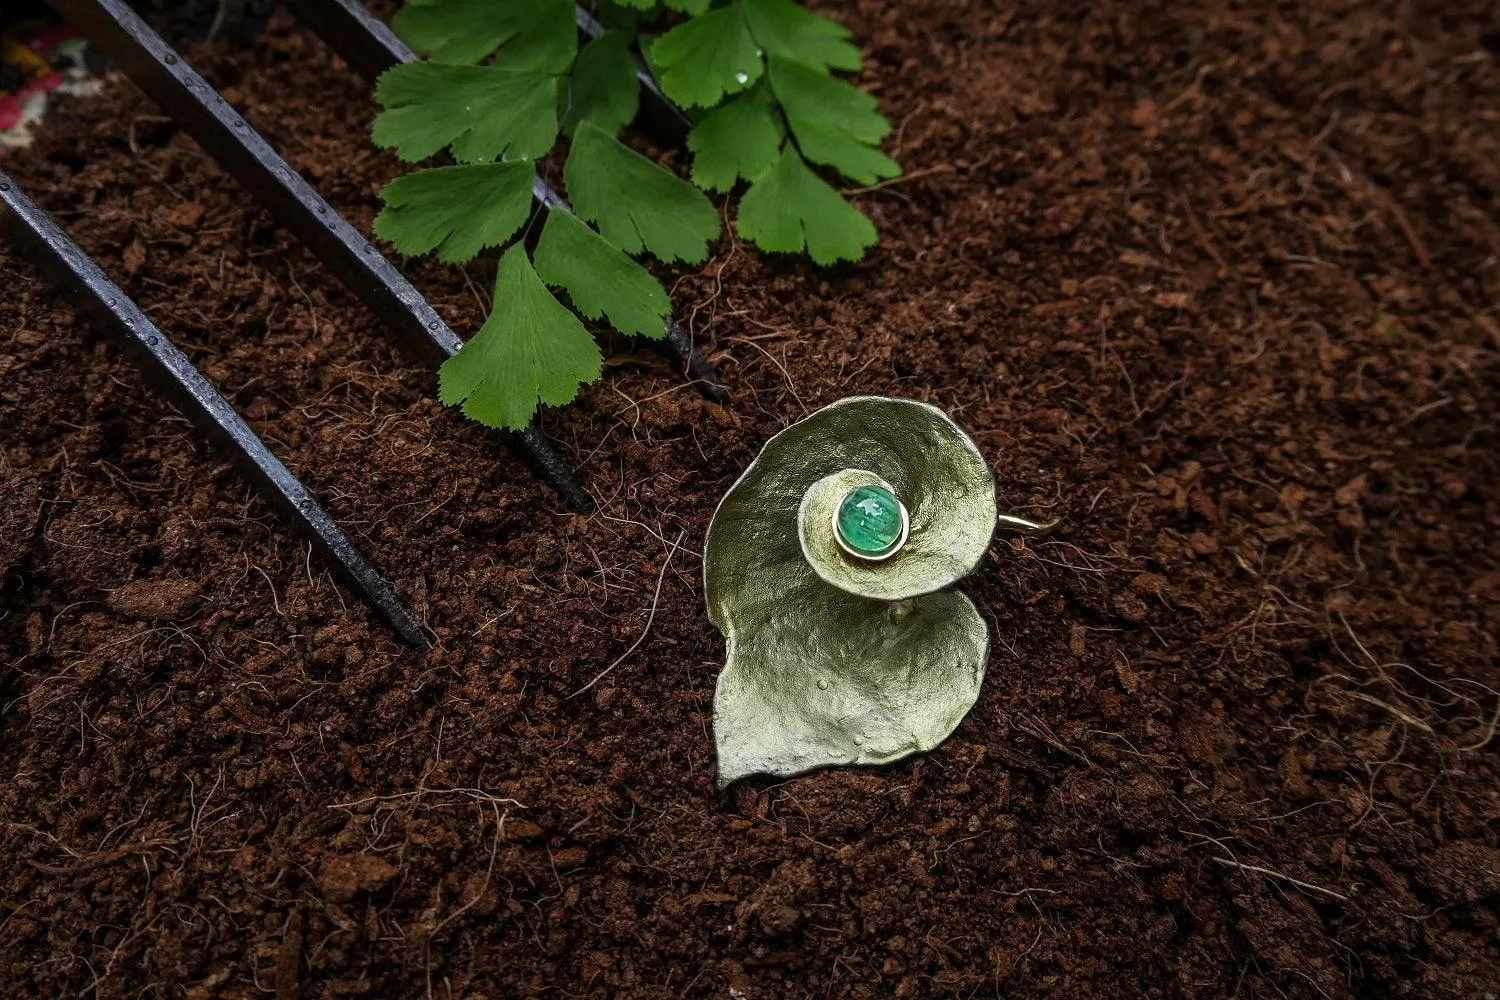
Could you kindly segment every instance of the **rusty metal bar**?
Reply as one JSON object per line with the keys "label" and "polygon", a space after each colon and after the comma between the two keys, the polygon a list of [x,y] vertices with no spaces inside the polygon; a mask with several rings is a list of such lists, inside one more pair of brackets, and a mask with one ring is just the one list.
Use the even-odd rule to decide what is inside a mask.
{"label": "rusty metal bar", "polygon": [[[121,0],[48,0],[52,6],[163,109],[236,180],[390,328],[414,358],[436,369],[463,344],[419,293],[381,253],[344,219],[197,73]],[[572,510],[588,514],[594,505],[549,441],[532,425],[520,434],[506,436],[512,450],[557,491]]]}
{"label": "rusty metal bar", "polygon": [[6,174],[0,171],[0,231],[15,243],[38,270],[125,352],[141,370],[146,381],[192,421],[199,431],[230,457],[264,500],[294,524],[335,571],[338,579],[374,609],[406,643],[421,651],[429,648],[425,633],[399,599],[298,479],[281,463],[236,411],[177,347],[168,339],[47,214],[32,202]]}

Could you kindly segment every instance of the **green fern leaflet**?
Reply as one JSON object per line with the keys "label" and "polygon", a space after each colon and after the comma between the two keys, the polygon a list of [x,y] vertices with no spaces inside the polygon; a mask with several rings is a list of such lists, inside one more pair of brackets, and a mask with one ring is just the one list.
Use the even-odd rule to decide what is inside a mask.
{"label": "green fern leaflet", "polygon": [[[604,326],[629,336],[663,338],[671,303],[660,281],[636,259],[648,255],[665,264],[701,264],[720,233],[721,214],[704,192],[734,193],[744,185],[736,222],[740,236],[769,252],[805,252],[819,265],[858,260],[876,241],[875,227],[831,182],[837,175],[864,187],[899,175],[900,167],[878,147],[891,129],[872,98],[833,73],[858,71],[863,61],[847,29],[788,0],[598,0],[589,9],[608,31],[581,44],[576,9],[568,0],[411,0],[394,18],[394,28],[425,60],[395,67],[380,78],[372,140],[418,168],[386,185],[374,231],[401,252],[464,265],[492,247],[501,251],[490,318],[440,372],[440,399],[484,424],[520,430],[542,405],[564,405],[601,372],[601,356],[592,331]],[[691,115],[689,181],[619,138],[639,111],[641,66],[651,67],[665,93]],[[559,141],[567,148],[562,174],[571,204],[538,211],[533,198],[539,166],[557,153]]]}

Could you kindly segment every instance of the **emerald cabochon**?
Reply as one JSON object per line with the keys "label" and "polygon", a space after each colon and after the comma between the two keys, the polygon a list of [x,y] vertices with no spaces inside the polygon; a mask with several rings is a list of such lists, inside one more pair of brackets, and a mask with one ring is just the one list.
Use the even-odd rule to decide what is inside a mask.
{"label": "emerald cabochon", "polygon": [[851,491],[841,502],[835,517],[835,527],[840,541],[852,554],[869,558],[880,557],[892,551],[903,539],[905,518],[902,505],[892,492],[884,486],[873,484],[859,487]]}

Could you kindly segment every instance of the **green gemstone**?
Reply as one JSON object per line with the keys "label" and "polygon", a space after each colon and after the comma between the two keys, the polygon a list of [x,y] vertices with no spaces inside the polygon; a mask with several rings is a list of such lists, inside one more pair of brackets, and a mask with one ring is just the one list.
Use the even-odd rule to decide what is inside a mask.
{"label": "green gemstone", "polygon": [[840,540],[857,555],[872,557],[881,556],[891,551],[901,540],[903,521],[901,504],[889,489],[878,485],[867,485],[851,491],[841,502],[836,518],[836,527]]}

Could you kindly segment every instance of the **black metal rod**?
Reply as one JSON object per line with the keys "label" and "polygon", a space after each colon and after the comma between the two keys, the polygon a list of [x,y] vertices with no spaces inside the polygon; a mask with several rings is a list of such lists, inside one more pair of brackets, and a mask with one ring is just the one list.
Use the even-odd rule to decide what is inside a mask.
{"label": "black metal rod", "polygon": [[[239,183],[387,325],[396,332],[406,350],[421,363],[437,368],[463,345],[421,295],[360,232],[347,222],[198,74],[122,0],[48,0],[52,6],[164,110]],[[573,511],[591,513],[594,504],[545,437],[532,426],[523,434],[506,436],[513,450],[558,491]]]}
{"label": "black metal rod", "polygon": [[200,432],[231,457],[241,472],[270,505],[290,520],[334,569],[339,579],[373,608],[406,643],[421,651],[429,647],[421,626],[298,479],[276,458],[250,427],[176,346],[166,337],[45,212],[36,206],[7,175],[0,171],[0,228],[48,279],[127,353],[150,383],[193,422]]}
{"label": "black metal rod", "polygon": [[[415,61],[416,57],[412,50],[358,0],[291,0],[291,7],[333,51],[371,84],[385,71],[398,64]],[[654,342],[663,354],[680,364],[706,397],[715,401],[723,401],[725,397],[719,373],[693,346],[690,338],[674,318],[668,317],[666,339]],[[673,133],[668,125],[665,131],[679,140],[686,135],[687,119],[661,92],[645,68],[638,64],[638,73],[647,94],[646,107],[671,108],[682,127]],[[534,182],[534,201],[543,212],[555,209],[571,212],[569,204],[538,176]],[[579,6],[576,11],[581,32],[595,38],[605,30]]]}
{"label": "black metal rod", "polygon": [[412,52],[387,24],[374,15],[359,0],[292,0],[289,4],[296,16],[304,22],[347,64],[362,78],[372,83],[385,71],[398,63],[413,59]]}

